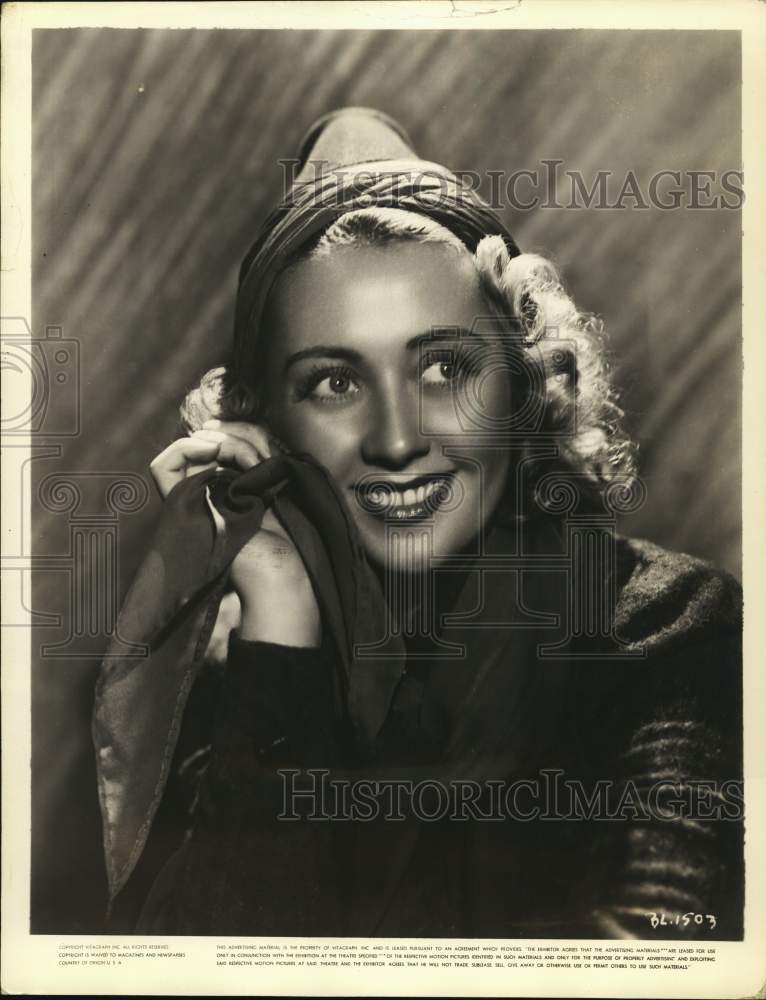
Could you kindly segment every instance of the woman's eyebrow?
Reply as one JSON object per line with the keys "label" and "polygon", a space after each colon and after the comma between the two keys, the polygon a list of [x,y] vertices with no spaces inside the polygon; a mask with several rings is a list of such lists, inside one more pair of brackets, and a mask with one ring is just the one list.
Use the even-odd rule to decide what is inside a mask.
{"label": "woman's eyebrow", "polygon": [[477,333],[467,328],[456,326],[436,326],[415,336],[409,340],[405,346],[407,350],[412,350],[426,344],[430,341],[437,341],[442,342],[452,340],[458,340],[469,336],[476,337]]}
{"label": "woman's eyebrow", "polygon": [[355,364],[360,364],[364,358],[361,353],[353,349],[345,347],[328,345],[317,345],[317,346],[299,351],[289,356],[285,362],[284,367],[285,371],[291,366],[298,362],[307,358],[320,357],[334,357],[341,358]]}
{"label": "woman's eyebrow", "polygon": [[[319,345],[298,351],[288,357],[285,362],[284,367],[285,372],[293,365],[308,358],[326,357],[340,358],[357,365],[363,363],[364,357],[362,353],[352,348],[335,345]],[[414,350],[430,340],[440,341],[461,339],[468,336],[476,337],[477,333],[467,328],[455,326],[439,326],[422,332],[411,338],[405,345],[405,350]]]}

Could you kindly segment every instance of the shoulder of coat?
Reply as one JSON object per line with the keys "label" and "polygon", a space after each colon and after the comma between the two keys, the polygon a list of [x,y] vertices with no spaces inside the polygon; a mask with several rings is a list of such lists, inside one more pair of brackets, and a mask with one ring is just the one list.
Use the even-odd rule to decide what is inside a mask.
{"label": "shoulder of coat", "polygon": [[618,595],[615,619],[616,630],[624,641],[644,645],[647,651],[660,646],[666,647],[708,639],[736,631],[741,627],[742,589],[734,577],[703,560],[686,554],[670,551],[646,540],[619,537],[618,553],[623,579]]}

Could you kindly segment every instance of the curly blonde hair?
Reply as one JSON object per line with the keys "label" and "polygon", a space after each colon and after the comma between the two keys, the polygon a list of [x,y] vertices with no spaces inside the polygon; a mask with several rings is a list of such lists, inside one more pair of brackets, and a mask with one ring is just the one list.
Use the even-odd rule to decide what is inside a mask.
{"label": "curly blonde hair", "polygon": [[[623,414],[609,376],[603,322],[593,314],[579,311],[568,294],[554,264],[540,255],[524,253],[511,258],[501,236],[485,236],[479,243],[473,256],[487,303],[495,315],[509,319],[519,334],[516,346],[527,372],[525,406],[537,415],[529,438],[544,436],[556,441],[555,456],[528,461],[525,487],[536,507],[545,507],[537,488],[542,478],[552,472],[576,476],[589,496],[595,497],[618,478],[629,481],[635,475],[635,448],[620,426]],[[339,247],[384,245],[402,241],[445,244],[457,253],[471,252],[452,232],[426,216],[396,208],[374,207],[345,212],[287,265],[295,267],[304,259],[329,255]],[[247,383],[227,365],[209,370],[182,403],[180,415],[188,431],[197,430],[207,419],[258,420],[260,406],[257,384]]]}

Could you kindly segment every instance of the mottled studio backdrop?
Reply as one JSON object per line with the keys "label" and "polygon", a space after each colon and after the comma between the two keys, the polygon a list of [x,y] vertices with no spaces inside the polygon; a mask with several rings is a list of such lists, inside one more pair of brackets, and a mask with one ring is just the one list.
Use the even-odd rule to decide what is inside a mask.
{"label": "mottled studio backdrop", "polygon": [[[740,43],[735,32],[478,31],[458,32],[153,31],[96,29],[36,31],[33,54],[33,324],[35,337],[54,327],[79,346],[79,388],[63,408],[77,406],[80,428],[61,442],[61,453],[33,461],[33,484],[48,482],[47,508],[36,504],[35,554],[71,556],[76,535],[91,539],[94,574],[103,544],[118,543],[117,586],[124,593],[159,505],[154,495],[142,505],[140,476],[149,486],[147,464],[177,433],[177,402],[229,345],[237,268],[263,216],[281,194],[278,158],[292,156],[306,128],[319,114],[346,103],[376,106],[402,121],[421,156],[475,172],[541,170],[542,161],[557,159],[591,186],[599,170],[613,171],[617,186],[633,170],[645,200],[652,176],[661,170],[681,170],[686,205],[679,208],[594,208],[503,209],[520,246],[555,256],[579,305],[602,315],[607,323],[629,427],[639,442],[649,501],[624,530],[709,559],[740,573],[740,214],[722,208],[689,208],[689,172],[740,170]],[[61,616],[61,626],[36,629],[33,704],[33,931],[97,931],[104,891],[89,719],[101,633],[71,638],[76,607],[96,599],[63,559],[58,568],[36,574],[34,610]],[[76,510],[48,476],[73,472],[84,498]],[[110,506],[102,498],[120,474],[131,484]],[[518,197],[529,198],[532,187],[519,183]]]}

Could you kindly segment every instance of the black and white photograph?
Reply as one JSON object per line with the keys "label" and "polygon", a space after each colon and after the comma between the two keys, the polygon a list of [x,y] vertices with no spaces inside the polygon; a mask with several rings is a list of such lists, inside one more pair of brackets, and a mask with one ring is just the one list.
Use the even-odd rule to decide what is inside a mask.
{"label": "black and white photograph", "polygon": [[[303,942],[301,993],[316,985],[311,970],[349,942],[348,972],[401,976],[386,989],[428,993],[426,956],[456,995],[510,995],[524,966],[564,976],[653,967],[662,996],[754,939],[750,852],[748,728],[763,690],[757,646],[746,638],[761,614],[747,575],[763,539],[743,532],[743,489],[764,463],[743,451],[743,375],[756,369],[743,350],[743,230],[759,163],[744,160],[744,29],[715,25],[680,15],[657,27],[571,26],[543,1],[522,28],[518,4],[370,4],[353,23],[322,22],[318,4],[221,4],[239,23],[205,27],[204,4],[180,4],[194,20],[156,26],[142,4],[93,4],[103,18],[29,30],[29,219],[4,169],[4,282],[18,231],[29,244],[29,313],[3,292],[3,491],[14,505],[3,555],[4,639],[30,658],[22,712],[28,726],[25,896],[26,936],[55,945],[59,993],[87,963],[120,966],[123,948],[172,948],[140,973],[158,994],[171,959],[192,939],[212,948],[208,983],[238,964],[253,995],[269,991],[249,942]],[[725,973],[714,965],[708,995],[729,995]],[[462,987],[491,968],[496,985]]]}

